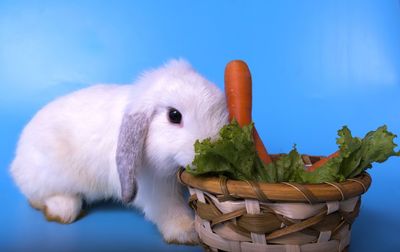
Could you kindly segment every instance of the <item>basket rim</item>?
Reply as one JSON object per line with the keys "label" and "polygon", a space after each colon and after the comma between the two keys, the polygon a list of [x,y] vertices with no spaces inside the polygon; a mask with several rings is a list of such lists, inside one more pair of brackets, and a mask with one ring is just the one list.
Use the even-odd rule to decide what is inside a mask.
{"label": "basket rim", "polygon": [[369,189],[372,180],[369,174],[365,172],[354,178],[348,179],[340,183],[334,182],[328,182],[317,184],[308,184],[288,183],[284,182],[280,183],[268,183],[249,181],[243,181],[228,179],[225,177],[215,177],[195,176],[190,174],[183,169],[180,169],[177,176],[181,184],[207,192],[215,195],[219,195],[226,199],[256,199],[260,201],[289,202],[299,202],[312,204],[330,201],[338,201],[347,199],[362,195]]}

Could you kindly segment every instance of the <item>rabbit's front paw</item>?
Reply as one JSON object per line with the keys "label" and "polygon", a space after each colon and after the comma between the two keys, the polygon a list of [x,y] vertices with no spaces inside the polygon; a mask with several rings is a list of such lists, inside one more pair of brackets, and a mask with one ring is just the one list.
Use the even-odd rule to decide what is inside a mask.
{"label": "rabbit's front paw", "polygon": [[48,221],[53,221],[65,224],[71,223],[76,220],[81,212],[82,200],[77,196],[61,195],[57,195],[48,198],[45,200],[45,204],[42,210],[44,212],[45,216]]}
{"label": "rabbit's front paw", "polygon": [[194,228],[194,223],[193,218],[186,215],[182,215],[166,220],[161,229],[161,231],[166,242],[171,243],[191,245],[195,245],[199,244],[199,240],[198,235]]}

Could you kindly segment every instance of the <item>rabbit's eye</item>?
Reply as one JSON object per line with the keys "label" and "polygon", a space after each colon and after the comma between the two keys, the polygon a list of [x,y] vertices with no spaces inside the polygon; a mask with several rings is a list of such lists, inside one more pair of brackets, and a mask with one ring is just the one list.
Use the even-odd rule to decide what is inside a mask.
{"label": "rabbit's eye", "polygon": [[177,110],[173,108],[170,108],[169,111],[168,115],[169,117],[170,122],[176,124],[180,124],[182,119],[182,114]]}

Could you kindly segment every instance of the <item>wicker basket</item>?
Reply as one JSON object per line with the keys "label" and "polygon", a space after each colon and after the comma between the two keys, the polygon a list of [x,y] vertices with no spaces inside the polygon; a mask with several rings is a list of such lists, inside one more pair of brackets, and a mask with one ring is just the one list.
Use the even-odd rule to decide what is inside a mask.
{"label": "wicker basket", "polygon": [[[195,227],[203,244],[212,251],[271,251],[276,252],[325,251],[345,251],[350,243],[350,235],[351,225],[359,213],[361,194],[365,193],[371,184],[371,177],[366,173],[341,183],[306,184],[286,183],[279,183],[273,184],[244,181],[229,180],[224,177],[195,177],[182,170],[177,175],[181,183],[188,186],[191,194],[189,204],[195,211]],[[311,165],[322,157],[303,155],[302,157],[306,165]],[[272,155],[272,159],[277,159],[280,155]]]}

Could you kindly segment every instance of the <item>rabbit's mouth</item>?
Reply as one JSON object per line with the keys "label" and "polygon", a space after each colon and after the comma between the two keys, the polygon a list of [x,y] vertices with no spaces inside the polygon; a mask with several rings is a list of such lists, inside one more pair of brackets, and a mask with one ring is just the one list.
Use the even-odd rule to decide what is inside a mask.
{"label": "rabbit's mouth", "polygon": [[175,155],[174,158],[179,167],[186,167],[186,166],[191,164],[194,158],[194,152],[189,152],[189,151],[187,152],[181,152]]}

